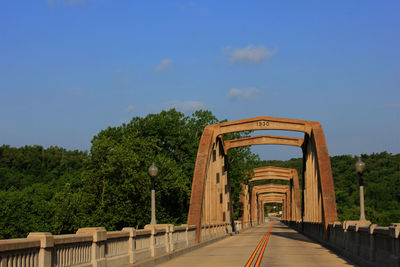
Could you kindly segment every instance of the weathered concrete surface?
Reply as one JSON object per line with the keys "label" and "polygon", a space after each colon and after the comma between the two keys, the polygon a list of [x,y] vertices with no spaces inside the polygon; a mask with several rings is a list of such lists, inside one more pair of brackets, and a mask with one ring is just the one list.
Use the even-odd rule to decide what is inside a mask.
{"label": "weathered concrete surface", "polygon": [[354,266],[353,264],[340,257],[339,256],[303,235],[283,224],[277,221],[274,226],[267,246],[265,250],[263,259],[260,266],[322,266],[326,267],[347,266]]}
{"label": "weathered concrete surface", "polygon": [[[332,252],[285,225],[276,221],[270,237],[260,266],[322,266],[326,267],[333,266],[354,266]],[[232,236],[225,239],[186,254],[157,266],[162,267],[173,267],[188,266],[192,267],[203,266],[236,266],[241,267],[245,265],[261,239],[272,222],[265,224],[244,231],[238,235]]]}

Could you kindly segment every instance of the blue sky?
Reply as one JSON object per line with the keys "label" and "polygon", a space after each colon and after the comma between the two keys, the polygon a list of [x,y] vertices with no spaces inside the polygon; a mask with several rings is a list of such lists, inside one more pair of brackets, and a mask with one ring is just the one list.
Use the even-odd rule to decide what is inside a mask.
{"label": "blue sky", "polygon": [[[89,149],[91,138],[102,129],[129,121],[134,116],[143,116],[173,107],[188,114],[197,108],[209,109],[220,119],[235,120],[263,115],[319,121],[323,126],[331,155],[382,152],[400,153],[400,1],[250,1],[173,1],[71,0],[15,1],[0,0],[0,143],[15,146],[39,144],[44,146],[57,145],[72,149]],[[301,150],[280,146],[260,146],[253,149],[264,159],[284,159],[301,156]],[[288,136],[300,136],[296,133],[283,133]]]}

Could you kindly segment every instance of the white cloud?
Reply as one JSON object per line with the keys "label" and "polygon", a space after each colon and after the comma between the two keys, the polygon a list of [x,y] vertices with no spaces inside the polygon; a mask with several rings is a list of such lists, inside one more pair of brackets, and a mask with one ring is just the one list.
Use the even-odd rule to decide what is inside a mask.
{"label": "white cloud", "polygon": [[241,49],[240,48],[234,49],[231,47],[226,47],[222,50],[229,55],[231,64],[253,64],[251,65],[259,64],[268,58],[272,56],[277,53],[278,49],[276,48],[273,50],[268,50],[266,47],[262,46],[257,46],[249,45]]}
{"label": "white cloud", "polygon": [[126,107],[124,111],[127,113],[131,113],[137,108],[135,106],[131,105],[130,104],[127,108]]}
{"label": "white cloud", "polygon": [[246,89],[232,88],[227,95],[228,99],[232,100],[243,99],[248,100],[252,100],[255,96],[256,94],[261,92],[261,90],[257,88],[248,88]]}
{"label": "white cloud", "polygon": [[166,58],[162,60],[160,64],[156,66],[154,70],[156,71],[154,72],[163,72],[168,70],[171,69],[173,60]]}
{"label": "white cloud", "polygon": [[178,110],[185,112],[189,112],[207,108],[206,107],[206,106],[203,102],[197,101],[173,101],[175,102],[170,102],[165,105],[169,108],[175,108]]}

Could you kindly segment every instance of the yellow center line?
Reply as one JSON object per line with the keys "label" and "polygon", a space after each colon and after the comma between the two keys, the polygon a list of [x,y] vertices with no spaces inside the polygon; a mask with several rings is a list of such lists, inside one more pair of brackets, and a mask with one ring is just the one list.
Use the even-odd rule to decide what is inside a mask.
{"label": "yellow center line", "polygon": [[261,251],[259,255],[256,263],[254,267],[258,267],[260,265],[265,249],[266,246],[269,238],[272,231],[273,223],[270,228],[270,230],[266,239],[263,246]]}
{"label": "yellow center line", "polygon": [[249,267],[257,254],[263,242],[272,229],[273,225],[274,224],[272,224],[264,235],[262,239],[260,241],[258,245],[253,253],[245,266],[245,267]]}

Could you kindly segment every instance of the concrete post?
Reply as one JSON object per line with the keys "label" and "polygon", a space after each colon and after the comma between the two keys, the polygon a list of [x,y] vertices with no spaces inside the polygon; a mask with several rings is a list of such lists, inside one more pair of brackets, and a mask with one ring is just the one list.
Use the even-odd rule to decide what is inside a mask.
{"label": "concrete post", "polygon": [[38,239],[40,239],[40,248],[38,261],[39,265],[37,266],[41,267],[45,267],[53,265],[52,264],[52,252],[54,245],[54,238],[52,234],[47,232],[34,232],[29,234],[27,238]]}
{"label": "concrete post", "polygon": [[133,264],[136,260],[135,259],[136,241],[136,229],[131,227],[126,227],[122,229],[122,231],[129,232],[128,249],[129,259],[129,263]]}
{"label": "concrete post", "polygon": [[391,262],[392,266],[399,267],[400,265],[400,239],[399,241],[400,235],[400,224],[391,224],[393,225],[389,227],[390,235],[392,240],[391,249],[392,253],[391,254]]}
{"label": "concrete post", "polygon": [[369,228],[369,235],[370,240],[369,253],[369,261],[374,262],[375,260],[375,240],[374,229],[379,225],[375,224],[371,224]]}
{"label": "concrete post", "polygon": [[189,245],[189,236],[188,231],[189,229],[188,224],[183,224],[181,225],[186,227],[185,234],[186,247],[190,246]]}
{"label": "concrete post", "polygon": [[[154,187],[151,190],[151,220],[150,224],[154,225],[157,224],[156,219],[155,196],[155,191]],[[152,178],[152,179],[153,187],[154,185],[154,178]]]}
{"label": "concrete post", "polygon": [[364,186],[362,185],[360,185],[360,221],[365,221],[366,219],[365,220],[365,215],[364,198]]}
{"label": "concrete post", "polygon": [[94,227],[92,228],[82,228],[78,229],[77,234],[92,234],[93,238],[92,247],[92,263],[93,267],[106,267],[107,265],[106,259],[105,256],[105,242],[107,239],[107,233],[104,227]]}
{"label": "concrete post", "polygon": [[155,225],[151,224],[147,224],[149,225],[145,225],[144,229],[148,229],[151,230],[150,243],[151,256],[154,257],[159,255],[155,255],[160,253],[159,251],[155,251],[157,250],[155,236],[159,231],[156,230],[165,229],[164,238],[165,238],[164,243],[165,241],[165,252],[162,253],[166,253],[170,252],[170,242],[174,242],[172,240],[172,232],[171,234],[171,238],[169,235],[171,230],[170,230],[173,225],[171,224],[157,224]]}
{"label": "concrete post", "polygon": [[168,237],[168,241],[169,245],[168,250],[169,251],[166,251],[170,253],[174,251],[174,243],[173,239],[174,225],[168,225],[167,228],[168,229],[167,233],[166,233]]}

